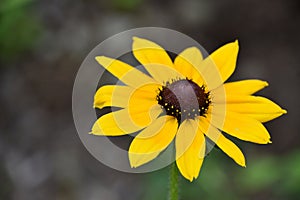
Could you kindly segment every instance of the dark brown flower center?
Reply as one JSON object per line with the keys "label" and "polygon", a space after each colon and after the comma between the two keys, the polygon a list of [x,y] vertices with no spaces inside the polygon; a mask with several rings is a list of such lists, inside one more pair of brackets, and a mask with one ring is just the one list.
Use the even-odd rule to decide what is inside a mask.
{"label": "dark brown flower center", "polygon": [[196,83],[191,80],[187,79],[179,80],[169,83],[168,83],[160,89],[157,98],[158,104],[162,106],[165,110],[167,115],[175,116],[179,122],[183,120],[205,115],[208,109],[210,102],[209,92],[205,92],[205,87],[197,85]]}

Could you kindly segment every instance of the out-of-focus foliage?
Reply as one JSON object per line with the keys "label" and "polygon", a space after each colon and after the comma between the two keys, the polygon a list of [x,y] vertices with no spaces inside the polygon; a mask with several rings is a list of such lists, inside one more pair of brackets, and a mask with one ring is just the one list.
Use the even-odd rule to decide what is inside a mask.
{"label": "out-of-focus foliage", "polygon": [[120,10],[129,11],[135,10],[142,2],[144,0],[112,0],[113,6],[118,9]]}
{"label": "out-of-focus foliage", "polygon": [[0,186],[1,190],[0,188],[0,199],[9,199],[9,195],[12,191],[13,193],[13,186],[8,176],[5,172],[5,168],[4,170],[3,167],[0,163],[0,175],[1,179]]}
{"label": "out-of-focus foliage", "polygon": [[31,9],[30,7],[32,0],[2,0],[0,4],[0,59],[7,60],[19,54],[23,53],[27,50],[31,48],[34,44],[39,34],[41,29],[40,25],[35,17],[30,13]]}
{"label": "out-of-focus foliage", "polygon": [[[209,156],[205,161],[200,175],[197,180],[191,183],[182,178],[180,183],[182,187],[180,191],[182,199],[196,200],[197,199],[226,199],[230,200],[241,199],[250,199],[258,194],[262,194],[261,198],[272,199],[285,199],[283,198],[296,199],[300,194],[299,188],[300,182],[300,151],[296,151],[283,157],[279,157],[272,155],[256,158],[248,158],[248,166],[244,169],[236,165],[223,155],[221,153],[213,152],[213,156]],[[168,168],[149,175],[149,186],[145,195],[145,200],[158,199],[163,199],[167,197],[168,181]]]}

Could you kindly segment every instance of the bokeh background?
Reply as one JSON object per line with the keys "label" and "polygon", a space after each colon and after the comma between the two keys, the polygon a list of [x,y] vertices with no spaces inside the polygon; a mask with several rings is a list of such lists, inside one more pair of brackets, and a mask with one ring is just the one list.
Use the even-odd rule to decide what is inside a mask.
{"label": "bokeh background", "polygon": [[265,124],[272,136],[273,143],[268,145],[258,145],[234,140],[245,152],[247,160],[247,169],[241,168],[219,150],[213,150],[206,159],[199,178],[191,183],[182,179],[181,199],[273,199],[300,199],[300,137],[299,130],[300,108],[299,103],[300,68],[299,64],[300,40],[300,0],[246,0],[242,1],[174,0],[161,1],[157,0],[80,0],[76,1],[68,0],[1,0],[0,5],[0,184],[0,200],[29,200],[49,199],[68,200],[118,200],[122,199],[141,200],[166,199],[168,187],[168,168],[146,174],[129,174],[116,171],[105,166],[92,157],[81,143],[73,123],[71,104],[72,88],[76,73],[85,57],[97,44],[116,33],[133,28],[147,26],[156,26],[174,29],[192,37],[210,52],[228,42],[239,38],[240,48],[238,67],[231,80],[238,80],[248,78],[256,78],[267,80],[270,86],[259,93],[272,99],[288,110],[288,114],[276,120]]}

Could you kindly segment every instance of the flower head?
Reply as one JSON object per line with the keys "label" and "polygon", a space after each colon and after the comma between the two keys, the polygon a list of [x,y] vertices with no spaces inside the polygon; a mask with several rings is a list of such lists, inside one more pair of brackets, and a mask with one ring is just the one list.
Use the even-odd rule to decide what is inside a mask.
{"label": "flower head", "polygon": [[94,124],[91,133],[96,135],[117,136],[140,131],[131,143],[128,153],[131,167],[138,167],[153,160],[175,140],[176,162],[179,170],[184,177],[190,181],[198,177],[206,151],[206,140],[210,139],[225,153],[241,166],[245,166],[245,159],[243,153],[233,142],[226,138],[227,134],[245,141],[262,144],[271,143],[269,134],[262,123],[278,117],[287,112],[273,102],[263,97],[252,95],[267,86],[267,82],[259,80],[246,80],[224,83],[231,75],[235,69],[239,46],[237,41],[225,45],[218,49],[205,59],[196,47],[187,48],[183,51],[172,61],[168,54],[163,48],[151,41],[145,39],[134,37],[132,49],[134,55],[150,75],[143,72],[119,60],[103,56],[96,57],[97,62],[126,85],[106,85],[99,88],[95,95],[94,106],[99,109],[109,106],[118,107],[122,109],[103,115]]}

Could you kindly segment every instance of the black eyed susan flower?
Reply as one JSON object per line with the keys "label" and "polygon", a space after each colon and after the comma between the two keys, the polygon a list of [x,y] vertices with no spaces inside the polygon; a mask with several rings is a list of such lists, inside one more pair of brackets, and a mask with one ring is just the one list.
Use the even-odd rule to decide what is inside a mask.
{"label": "black eyed susan flower", "polygon": [[187,48],[178,55],[173,62],[165,50],[155,43],[145,39],[134,37],[133,41],[132,50],[135,57],[147,71],[149,75],[125,63],[115,59],[103,56],[96,57],[97,61],[108,71],[119,79],[124,85],[106,85],[99,88],[95,95],[94,106],[101,109],[108,106],[122,108],[102,116],[94,124],[91,133],[95,135],[112,136],[118,136],[140,131],[131,143],[128,153],[131,167],[138,167],[153,160],[175,140],[176,160],[177,167],[183,176],[190,181],[198,177],[206,150],[206,140],[211,140],[225,153],[241,166],[245,166],[245,159],[243,153],[233,142],[226,138],[227,134],[245,141],[261,144],[271,143],[270,136],[263,123],[278,117],[287,112],[273,102],[266,98],[252,95],[267,86],[267,82],[259,80],[243,80],[234,82],[224,83],[231,75],[235,69],[239,46],[237,41],[225,45],[218,49],[205,59],[196,47]]}

